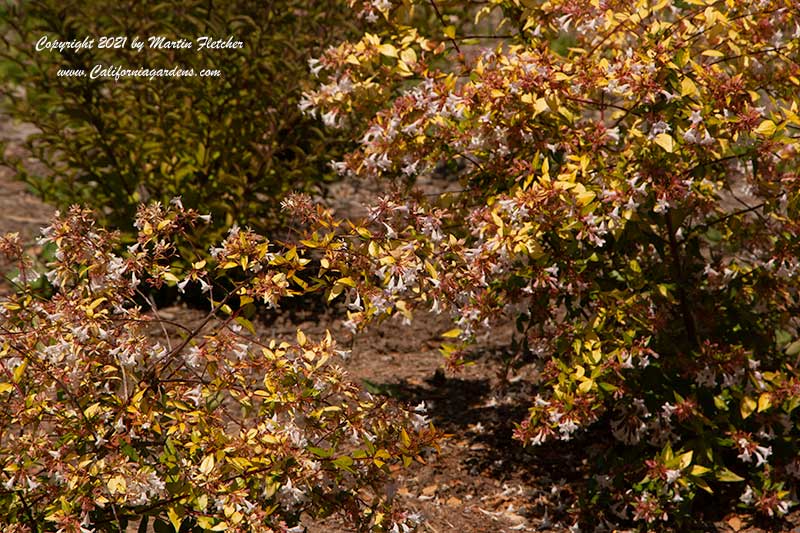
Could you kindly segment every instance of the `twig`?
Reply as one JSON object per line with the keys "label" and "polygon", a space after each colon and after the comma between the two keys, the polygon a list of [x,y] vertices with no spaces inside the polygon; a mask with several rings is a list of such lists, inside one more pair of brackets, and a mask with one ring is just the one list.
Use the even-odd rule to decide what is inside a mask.
{"label": "twig", "polygon": [[[443,27],[447,28],[447,24],[444,18],[437,5],[435,0],[429,0],[430,3],[434,10],[437,17],[441,23]],[[453,37],[447,37],[453,45],[456,51],[461,55],[461,50],[456,41]]]}
{"label": "twig", "polygon": [[672,221],[672,211],[668,209],[665,215],[670,249],[673,260],[673,268],[679,297],[681,312],[690,345],[696,349],[699,345],[695,323],[691,312],[684,284],[683,270],[680,259],[679,251],[679,247]]}

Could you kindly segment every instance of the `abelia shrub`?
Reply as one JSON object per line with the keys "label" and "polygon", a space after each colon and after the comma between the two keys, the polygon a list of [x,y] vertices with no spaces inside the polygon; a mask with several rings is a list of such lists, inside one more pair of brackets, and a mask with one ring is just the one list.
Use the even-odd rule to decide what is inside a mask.
{"label": "abelia shrub", "polygon": [[[365,221],[346,223],[310,210],[308,197],[291,197],[284,205],[310,219],[303,244],[322,250],[320,279],[328,284],[330,299],[344,294],[354,330],[385,316],[410,317],[418,309],[449,313],[455,325],[442,349],[452,367],[463,363],[477,334],[508,323],[517,326],[518,357],[534,366],[540,388],[514,437],[527,446],[597,435],[604,453],[589,458],[596,474],[587,484],[586,511],[602,522],[632,521],[645,528],[698,515],[694,496],[703,492],[768,516],[782,516],[793,505],[798,476],[797,427],[800,284],[800,174],[798,166],[800,10],[791,0],[733,1],[494,0],[484,3],[409,0],[354,2],[350,5],[374,25],[362,39],[332,48],[311,63],[321,85],[305,94],[302,109],[350,132],[360,145],[333,167],[354,179],[383,179],[387,193],[372,204]],[[443,169],[460,179],[461,190],[432,195],[406,186]]]}
{"label": "abelia shrub", "polygon": [[[209,263],[189,257],[176,258],[178,243],[207,218],[181,206],[178,198],[172,205],[141,207],[137,217],[138,241],[118,256],[118,235],[98,226],[88,211],[75,207],[44,230],[42,241],[55,246],[55,258],[46,272],[36,273],[17,235],[0,238],[0,252],[17,266],[16,292],[0,300],[0,520],[4,531],[77,533],[124,530],[138,520],[141,530],[275,532],[301,532],[300,515],[322,517],[336,513],[357,531],[410,531],[420,519],[393,506],[390,468],[407,465],[435,448],[440,435],[423,415],[359,389],[335,363],[338,350],[331,334],[311,340],[298,330],[295,340],[264,340],[240,311],[254,299],[276,305],[281,297],[301,292],[296,275],[308,261],[291,249],[284,251],[249,231],[232,229]],[[183,321],[162,316],[149,296],[148,286],[196,284],[206,288],[212,306],[200,321]],[[55,291],[46,299],[30,283],[43,274]],[[180,280],[172,271],[171,263],[190,261],[193,268]],[[236,286],[223,295],[215,277],[236,278]]]}

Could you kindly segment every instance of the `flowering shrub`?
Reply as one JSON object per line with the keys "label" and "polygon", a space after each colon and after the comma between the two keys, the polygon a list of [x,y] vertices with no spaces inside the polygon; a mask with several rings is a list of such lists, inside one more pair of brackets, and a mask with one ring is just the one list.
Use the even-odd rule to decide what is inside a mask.
{"label": "flowering shrub", "polygon": [[[295,342],[261,340],[238,310],[254,298],[276,305],[280,297],[300,292],[298,274],[308,262],[291,249],[281,251],[254,233],[234,228],[214,254],[214,262],[195,261],[182,281],[170,270],[179,241],[205,217],[176,203],[167,209],[157,204],[138,210],[138,239],[123,256],[116,254],[118,236],[97,226],[90,213],[77,207],[45,229],[43,240],[56,245],[56,259],[45,274],[56,292],[47,300],[26,284],[36,277],[16,235],[0,238],[0,252],[18,266],[18,292],[0,301],[0,518],[4,531],[47,532],[123,531],[133,518],[160,531],[298,532],[301,513],[319,517],[339,512],[358,531],[410,531],[418,518],[393,508],[389,468],[398,463],[407,465],[437,444],[438,434],[420,412],[406,411],[355,386],[332,360],[338,350],[330,334],[313,341],[299,331]],[[166,284],[206,286],[213,305],[199,325],[166,320],[149,301],[144,286]],[[237,286],[223,296],[211,278],[238,269]]]}
{"label": "flowering shrub", "polygon": [[[541,389],[514,436],[525,445],[576,438],[588,431],[599,438],[602,453],[589,456],[595,472],[585,495],[586,510],[601,521],[631,520],[642,527],[697,516],[693,498],[702,491],[770,516],[784,515],[793,503],[800,465],[797,427],[800,282],[800,174],[798,170],[800,13],[792,0],[733,1],[495,0],[484,3],[411,0],[403,1],[350,1],[356,12],[374,23],[364,38],[331,48],[311,63],[321,85],[305,94],[300,107],[360,139],[358,148],[333,165],[342,175],[393,183],[362,223],[343,223],[313,210],[301,194],[284,203],[310,224],[302,244],[322,250],[321,275],[331,298],[345,296],[353,329],[390,314],[410,318],[415,308],[449,313],[456,324],[442,350],[453,367],[461,364],[477,334],[508,322],[516,324],[518,357],[534,365]],[[403,185],[442,167],[459,177],[464,191],[433,196],[409,190]]]}

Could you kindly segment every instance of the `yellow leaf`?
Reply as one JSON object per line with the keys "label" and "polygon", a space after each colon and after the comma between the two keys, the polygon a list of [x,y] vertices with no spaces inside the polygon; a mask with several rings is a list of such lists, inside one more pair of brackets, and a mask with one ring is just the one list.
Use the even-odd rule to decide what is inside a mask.
{"label": "yellow leaf", "polygon": [[742,400],[740,407],[740,413],[743,419],[747,418],[757,409],[757,404],[755,400],[751,397],[745,396]]}
{"label": "yellow leaf", "polygon": [[102,297],[95,300],[90,304],[88,308],[89,310],[93,310],[98,306],[105,301],[106,301],[106,297]]}
{"label": "yellow leaf", "polygon": [[24,361],[18,365],[14,371],[12,381],[15,383],[19,383],[28,365],[27,361]]}
{"label": "yellow leaf", "polygon": [[523,32],[526,31],[531,28],[538,24],[538,19],[534,17],[528,17],[523,28]]}
{"label": "yellow leaf", "polygon": [[396,48],[392,45],[387,43],[388,44],[383,44],[378,47],[379,52],[383,55],[390,57],[397,57],[397,52]]}
{"label": "yellow leaf", "polygon": [[167,514],[171,524],[176,532],[181,530],[182,519],[175,508],[172,507],[168,509]]}
{"label": "yellow leaf", "polygon": [[399,74],[404,77],[409,77],[413,75],[414,74],[410,67],[405,63],[401,61],[400,61],[397,66],[398,74]]}
{"label": "yellow leaf", "polygon": [[577,198],[578,205],[584,206],[592,202],[597,195],[592,191],[585,190],[578,193]]}
{"label": "yellow leaf", "polygon": [[762,412],[768,409],[771,405],[771,396],[768,392],[764,392],[759,396],[757,411]]}
{"label": "yellow leaf", "polygon": [[491,217],[502,233],[502,229],[504,225],[502,218],[494,211],[491,212]]}
{"label": "yellow leaf", "polygon": [[101,410],[101,407],[99,403],[93,403],[84,410],[84,414],[86,418],[91,418]]}
{"label": "yellow leaf", "polygon": [[208,454],[203,460],[200,465],[199,470],[202,474],[207,475],[213,470],[215,463],[214,457],[212,454]]}
{"label": "yellow leaf", "polygon": [[230,516],[229,519],[232,524],[238,524],[242,521],[243,517],[242,513],[238,511],[234,511]]}
{"label": "yellow leaf", "polygon": [[773,135],[777,128],[776,124],[771,120],[765,120],[759,124],[759,126],[755,129],[755,133],[768,137]]}
{"label": "yellow leaf", "polygon": [[403,50],[400,54],[400,58],[402,62],[412,67],[417,61],[417,57],[415,52],[412,48],[408,48]]}
{"label": "yellow leaf", "polygon": [[459,336],[462,332],[462,330],[458,328],[454,328],[442,334],[442,337],[447,338],[455,338]]}
{"label": "yellow leaf", "polygon": [[451,39],[454,39],[456,34],[456,28],[454,25],[450,25],[446,27],[445,27],[443,32],[445,36],[446,36]]}
{"label": "yellow leaf", "polygon": [[411,442],[411,440],[405,429],[401,429],[401,436],[400,434],[402,444],[406,447],[410,446]]}
{"label": "yellow leaf", "polygon": [[713,25],[718,18],[719,12],[709,6],[705,9],[704,15],[707,25]]}
{"label": "yellow leaf", "polygon": [[702,55],[712,57],[725,57],[724,53],[718,50],[713,49],[709,49],[702,52]]}
{"label": "yellow leaf", "polygon": [[539,98],[535,101],[534,106],[535,114],[539,114],[546,111],[550,109],[545,98]]}
{"label": "yellow leaf", "polygon": [[0,394],[11,391],[15,387],[9,383],[0,383]]}
{"label": "yellow leaf", "polygon": [[684,453],[679,456],[679,460],[680,468],[683,469],[687,468],[691,463],[693,455],[693,451],[691,450]]}
{"label": "yellow leaf", "polygon": [[681,82],[681,96],[691,96],[697,94],[698,90],[695,84],[691,78],[685,77]]}
{"label": "yellow leaf", "polygon": [[110,479],[107,483],[108,491],[113,495],[118,493],[121,494],[125,494],[127,489],[126,480],[122,475],[116,475]]}
{"label": "yellow leaf", "polygon": [[665,133],[659,133],[653,141],[669,153],[673,153],[674,149],[674,140],[669,134]]}
{"label": "yellow leaf", "polygon": [[330,302],[332,301],[344,291],[343,286],[338,284],[335,284],[331,289],[327,301]]}
{"label": "yellow leaf", "polygon": [[307,340],[307,339],[305,335],[301,330],[297,330],[297,341],[299,346],[302,347],[306,344]]}
{"label": "yellow leaf", "polygon": [[585,360],[593,365],[599,364],[602,359],[602,353],[601,349],[597,348],[590,351],[584,352],[584,360]]}
{"label": "yellow leaf", "polygon": [[205,530],[209,530],[216,531],[212,528],[215,526],[215,522],[212,518],[205,516],[200,516],[196,518],[197,525]]}

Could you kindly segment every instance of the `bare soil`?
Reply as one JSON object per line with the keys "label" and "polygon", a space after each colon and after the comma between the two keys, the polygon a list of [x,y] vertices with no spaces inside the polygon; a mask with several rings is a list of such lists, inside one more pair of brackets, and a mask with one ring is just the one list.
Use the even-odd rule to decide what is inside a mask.
{"label": "bare soil", "polygon": [[[27,240],[31,240],[38,234],[41,227],[47,224],[54,211],[52,207],[44,204],[37,198],[29,192],[24,184],[14,180],[14,170],[0,166],[0,233],[17,232]],[[7,118],[0,115],[0,148],[5,144],[6,155],[25,159],[27,155],[21,144],[25,138],[37,130],[28,124],[16,123]],[[31,160],[27,162],[33,167],[36,162]]]}

